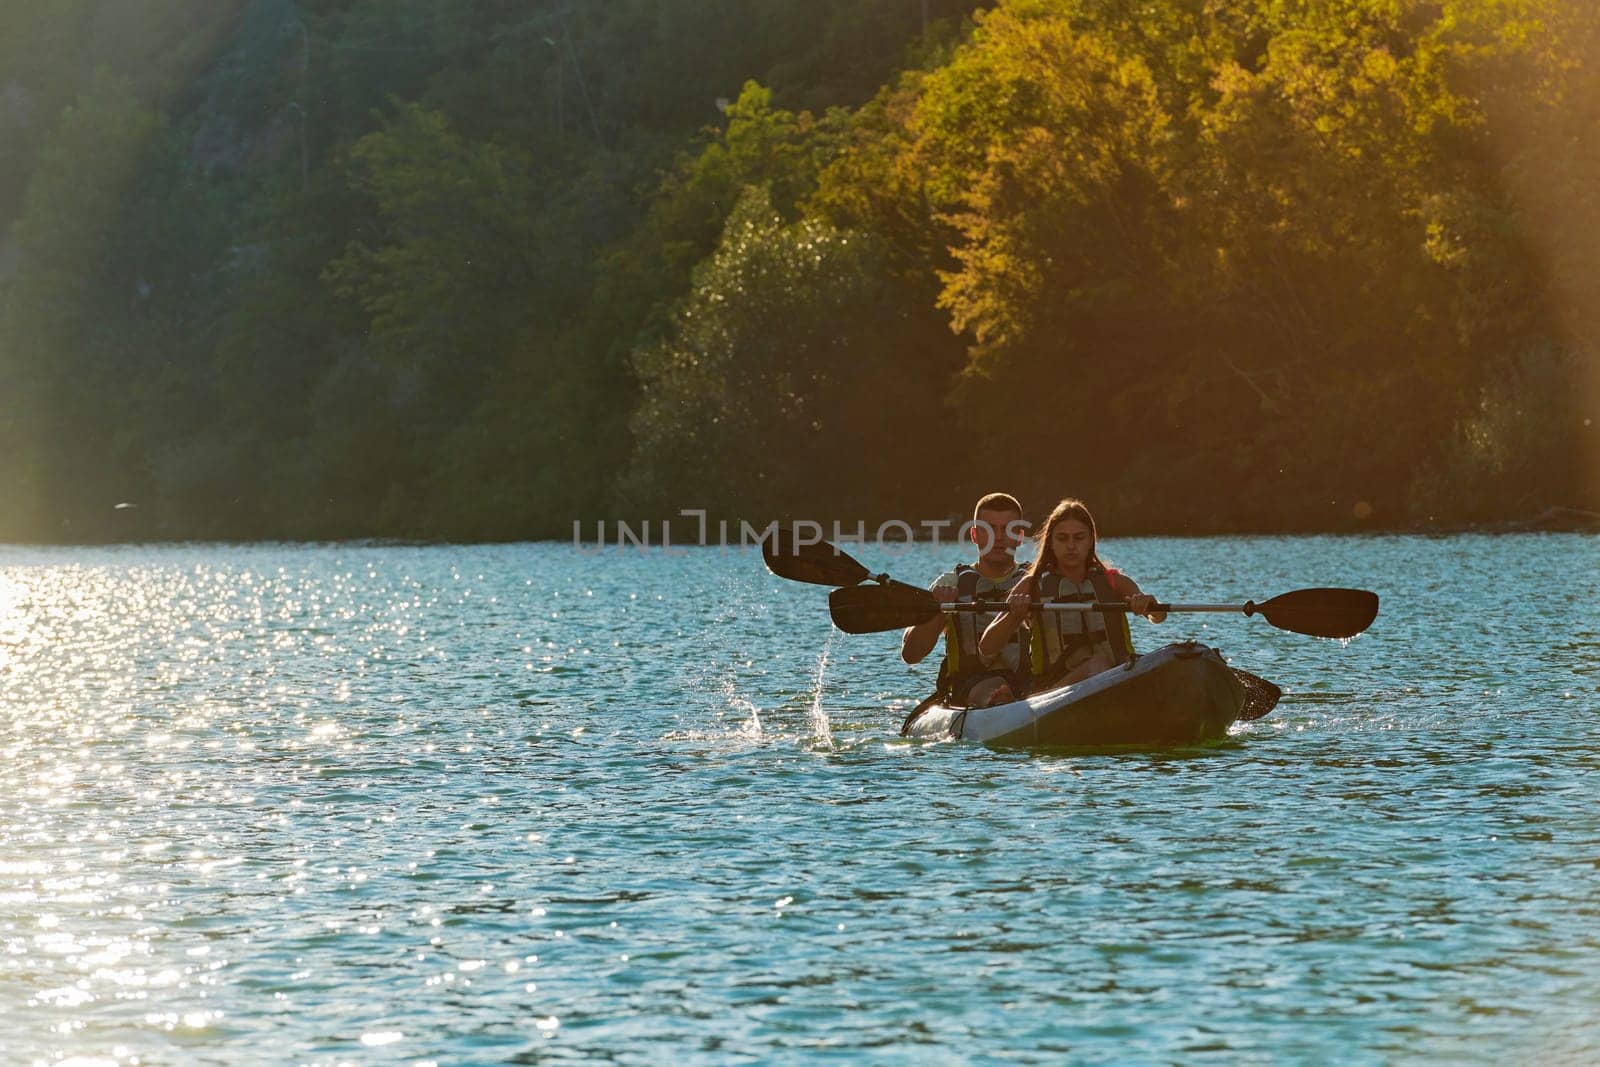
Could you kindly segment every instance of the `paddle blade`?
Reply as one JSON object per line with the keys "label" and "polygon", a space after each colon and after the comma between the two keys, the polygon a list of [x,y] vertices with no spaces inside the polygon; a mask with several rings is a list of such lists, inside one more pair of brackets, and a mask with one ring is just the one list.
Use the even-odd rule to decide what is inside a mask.
{"label": "paddle blade", "polygon": [[892,581],[885,584],[852,586],[836,589],[829,595],[830,614],[835,625],[844,632],[855,634],[882,632],[919,624],[935,616],[940,610],[938,601],[928,590]]}
{"label": "paddle blade", "polygon": [[1252,721],[1262,718],[1276,706],[1282,695],[1281,689],[1270,681],[1238,668],[1231,668],[1233,674],[1245,689],[1245,700],[1237,719],[1241,721]]}
{"label": "paddle blade", "polygon": [[843,586],[854,585],[870,577],[870,571],[828,541],[804,545],[795,538],[793,531],[780,528],[763,543],[763,559],[771,572],[786,579],[825,586]]}
{"label": "paddle blade", "polygon": [[1378,611],[1379,599],[1376,594],[1366,590],[1333,588],[1310,588],[1285,593],[1255,607],[1254,611],[1278,628],[1312,636],[1344,639],[1360,634],[1371,625]]}

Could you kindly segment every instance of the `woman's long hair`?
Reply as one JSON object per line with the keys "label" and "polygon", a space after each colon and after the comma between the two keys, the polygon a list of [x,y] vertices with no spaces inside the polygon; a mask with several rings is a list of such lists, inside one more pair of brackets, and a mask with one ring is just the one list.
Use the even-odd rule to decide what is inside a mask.
{"label": "woman's long hair", "polygon": [[[1085,525],[1090,532],[1091,544],[1085,567],[1085,575],[1106,570],[1105,564],[1097,556],[1097,529],[1094,519],[1085,504],[1079,500],[1070,498],[1061,500],[1050,514],[1036,538],[1037,555],[1025,576],[1026,580],[1035,581],[1045,573],[1056,571],[1056,563],[1051,543],[1054,531],[1063,521],[1074,519]],[[1036,586],[1033,595],[1039,595]]]}

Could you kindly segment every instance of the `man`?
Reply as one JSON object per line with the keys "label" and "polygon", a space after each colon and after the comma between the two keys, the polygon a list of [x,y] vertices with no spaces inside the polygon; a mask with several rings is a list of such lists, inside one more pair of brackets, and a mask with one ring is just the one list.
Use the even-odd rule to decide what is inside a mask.
{"label": "man", "polygon": [[[922,661],[945,636],[946,654],[940,668],[937,695],[955,706],[982,707],[1017,699],[1025,692],[1023,680],[1029,665],[1014,637],[992,658],[980,654],[978,641],[995,613],[941,611],[937,616],[903,631],[902,658],[911,665]],[[1023,532],[1022,508],[1015,498],[1004,493],[989,493],[977,503],[969,530],[979,555],[974,565],[963,564],[941,575],[930,588],[939,603],[1003,600],[1025,571],[1013,557]]]}

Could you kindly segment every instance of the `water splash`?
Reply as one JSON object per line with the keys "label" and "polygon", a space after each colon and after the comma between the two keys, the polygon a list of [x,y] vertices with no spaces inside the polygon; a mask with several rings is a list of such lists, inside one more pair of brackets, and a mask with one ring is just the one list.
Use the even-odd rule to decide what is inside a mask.
{"label": "water splash", "polygon": [[830,751],[836,748],[828,715],[823,705],[824,679],[831,654],[835,631],[830,629],[824,648],[819,658],[809,714],[810,724],[814,738],[820,746]]}
{"label": "water splash", "polygon": [[742,720],[733,735],[751,740],[762,740],[765,735],[759,705],[744,695],[736,678],[731,672],[716,674],[713,687],[724,708],[718,718],[727,718],[730,711]]}
{"label": "water splash", "polygon": [[742,736],[757,740],[764,737],[759,706],[748,699],[735,693],[729,692],[729,706],[742,711],[748,711],[749,716],[737,732]]}

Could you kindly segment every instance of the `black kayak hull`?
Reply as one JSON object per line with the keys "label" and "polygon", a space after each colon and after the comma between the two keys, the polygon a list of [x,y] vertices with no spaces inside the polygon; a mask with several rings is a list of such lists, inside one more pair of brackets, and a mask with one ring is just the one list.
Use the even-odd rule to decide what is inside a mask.
{"label": "black kayak hull", "polygon": [[1191,641],[1167,646],[1137,657],[1130,663],[1069,686],[1036,694],[1023,700],[983,709],[961,709],[935,705],[909,725],[907,736],[928,739],[964,739],[999,747],[1065,747],[1082,748],[1183,747],[1221,740],[1238,717],[1245,701],[1245,690],[1218,651]]}

